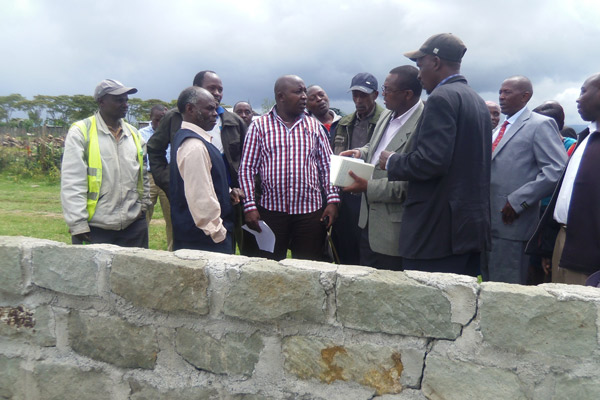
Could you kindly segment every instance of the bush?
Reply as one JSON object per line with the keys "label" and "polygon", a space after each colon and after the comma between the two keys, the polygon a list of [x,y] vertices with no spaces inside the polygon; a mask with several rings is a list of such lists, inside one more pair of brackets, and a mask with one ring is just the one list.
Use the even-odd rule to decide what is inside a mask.
{"label": "bush", "polygon": [[58,182],[60,179],[60,170],[63,151],[63,147],[50,142],[37,139],[32,147],[28,142],[18,147],[0,147],[0,173],[5,172],[13,176],[15,180],[22,178],[32,178],[34,177],[44,179],[50,182]]}

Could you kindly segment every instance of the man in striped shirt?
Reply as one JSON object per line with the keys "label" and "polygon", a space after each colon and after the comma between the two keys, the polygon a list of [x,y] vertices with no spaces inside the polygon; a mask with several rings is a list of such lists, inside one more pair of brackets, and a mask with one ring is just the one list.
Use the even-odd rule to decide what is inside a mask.
{"label": "man in striped shirt", "polygon": [[[284,75],[277,80],[274,88],[276,104],[268,113],[258,118],[251,124],[245,139],[239,173],[241,187],[246,195],[244,206],[245,220],[250,228],[260,232],[259,220],[263,220],[274,232],[276,239],[274,253],[261,252],[261,256],[277,260],[284,259],[289,246],[294,258],[319,260],[321,257],[325,231],[335,220],[339,201],[338,190],[329,183],[329,168],[331,149],[327,136],[319,122],[306,113],[307,90],[302,78],[292,75]],[[255,175],[260,175],[262,192],[259,205],[255,202],[254,179]],[[325,197],[327,205],[322,205]]]}

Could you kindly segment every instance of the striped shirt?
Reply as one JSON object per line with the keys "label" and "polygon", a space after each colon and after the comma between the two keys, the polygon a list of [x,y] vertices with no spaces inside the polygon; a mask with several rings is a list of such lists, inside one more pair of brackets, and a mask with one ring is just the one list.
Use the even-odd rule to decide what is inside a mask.
{"label": "striped shirt", "polygon": [[287,128],[273,107],[270,112],[256,119],[250,126],[245,138],[239,173],[241,187],[246,195],[244,206],[245,211],[255,210],[254,176],[258,174],[261,179],[262,196],[259,204],[266,209],[293,214],[303,214],[313,212],[322,207],[324,192],[328,204],[340,202],[337,188],[329,184],[329,169],[331,150],[328,139],[319,122],[307,114],[302,115],[291,128]]}

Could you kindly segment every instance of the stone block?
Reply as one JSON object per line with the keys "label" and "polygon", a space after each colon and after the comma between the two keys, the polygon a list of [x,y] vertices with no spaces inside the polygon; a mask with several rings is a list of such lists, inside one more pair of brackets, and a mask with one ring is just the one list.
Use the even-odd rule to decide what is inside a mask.
{"label": "stone block", "polygon": [[183,311],[203,315],[209,313],[209,303],[207,293],[208,279],[205,273],[205,262],[201,260],[185,260],[166,252],[146,250],[131,254],[125,253],[117,253],[113,260],[110,275],[110,285],[113,292],[131,302],[137,306],[167,312]]}
{"label": "stone block", "polygon": [[22,390],[24,386],[23,372],[20,367],[21,359],[19,358],[10,358],[0,355],[0,399],[24,399],[23,391]]}
{"label": "stone block", "polygon": [[12,237],[0,236],[0,271],[2,271],[2,277],[0,280],[0,291],[12,294],[21,294],[24,286],[23,283],[21,267],[22,252],[20,245],[24,239],[20,237]]}
{"label": "stone block", "polygon": [[69,246],[57,243],[56,245],[46,245],[34,247],[32,251],[33,274],[32,280],[35,285],[65,294],[83,296],[98,296],[98,266],[94,259],[97,250],[88,249],[84,246]]}
{"label": "stone block", "polygon": [[600,396],[600,377],[597,376],[593,377],[581,377],[561,376],[556,382],[553,397],[552,395],[551,400],[574,399],[598,399]]}
{"label": "stone block", "polygon": [[288,317],[304,322],[326,322],[326,294],[320,282],[320,272],[315,270],[296,268],[265,260],[255,260],[241,267],[240,273],[229,271],[230,288],[225,298],[223,311],[227,315],[247,320],[264,321]]}
{"label": "stone block", "polygon": [[129,382],[131,390],[128,400],[189,400],[208,399],[219,398],[218,391],[214,388],[194,387],[176,388],[161,390],[143,383],[135,381],[131,381]]}
{"label": "stone block", "polygon": [[159,350],[155,329],[149,326],[136,326],[117,317],[109,316],[94,316],[80,312],[72,311],[68,319],[69,339],[72,349],[78,353],[96,360],[110,363],[118,367],[129,368],[153,369],[156,363],[157,354]]}
{"label": "stone block", "polygon": [[56,345],[56,341],[54,329],[54,319],[52,310],[50,306],[39,306],[31,309],[24,305],[20,305],[15,307],[8,306],[0,307],[0,335],[19,342],[34,344],[44,347],[51,347]]}
{"label": "stone block", "polygon": [[401,352],[396,348],[371,344],[340,344],[328,339],[313,337],[293,336],[283,339],[284,366],[286,371],[304,380],[317,379],[323,383],[330,384],[336,381],[352,381],[374,389],[378,395],[402,392],[401,376],[404,371]]}
{"label": "stone block", "polygon": [[498,283],[483,283],[481,291],[479,305],[480,319],[479,323],[484,342],[518,354],[525,352],[536,352],[558,356],[579,357],[587,357],[597,349],[598,343],[597,322],[598,310],[595,303],[572,299],[562,301],[538,287],[527,287]]}
{"label": "stone block", "polygon": [[185,360],[197,368],[218,374],[251,376],[264,346],[262,338],[258,333],[248,336],[238,333],[228,333],[221,338],[217,339],[204,332],[200,332],[185,328],[177,328],[176,350]]}
{"label": "stone block", "polygon": [[70,366],[38,363],[35,366],[33,373],[40,399],[49,400],[106,400],[112,398],[110,389],[113,385],[108,376],[100,371],[95,369],[87,370],[80,368]]}
{"label": "stone block", "polygon": [[442,290],[421,284],[409,278],[403,272],[383,271],[375,271],[365,276],[348,276],[340,274],[337,286],[337,313],[338,321],[347,327],[372,332],[381,332],[411,336],[450,339],[455,339],[461,331],[461,325],[452,321],[451,303],[444,294]]}
{"label": "stone block", "polygon": [[429,400],[496,400],[500,399],[523,400],[529,398],[521,390],[521,385],[517,375],[512,372],[496,368],[486,367],[460,361],[445,358],[430,354],[427,358],[422,387],[422,391]]}

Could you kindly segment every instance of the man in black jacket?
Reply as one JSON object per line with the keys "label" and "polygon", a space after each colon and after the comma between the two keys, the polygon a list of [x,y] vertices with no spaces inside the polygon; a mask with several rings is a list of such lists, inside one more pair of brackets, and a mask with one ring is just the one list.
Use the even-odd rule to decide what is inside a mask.
{"label": "man in black jacket", "polygon": [[451,34],[437,34],[428,39],[419,50],[404,55],[417,63],[421,84],[429,95],[423,112],[422,119],[414,134],[413,150],[403,154],[396,154],[385,151],[380,156],[380,167],[388,170],[388,180],[408,180],[407,194],[399,244],[404,268],[435,272],[449,272],[476,276],[479,266],[481,252],[488,250],[490,243],[490,209],[491,119],[485,102],[467,84],[466,80],[460,73],[460,64],[466,48],[459,38]]}

